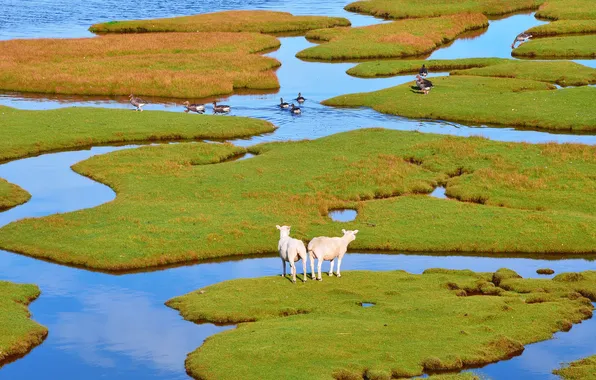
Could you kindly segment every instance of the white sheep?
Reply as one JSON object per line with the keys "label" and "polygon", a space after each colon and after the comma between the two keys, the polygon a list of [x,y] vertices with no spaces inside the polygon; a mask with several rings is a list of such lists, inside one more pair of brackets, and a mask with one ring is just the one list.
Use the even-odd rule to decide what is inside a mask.
{"label": "white sheep", "polygon": [[329,276],[333,275],[334,262],[336,258],[338,259],[337,272],[336,273],[337,277],[341,277],[340,271],[341,261],[347,250],[347,247],[349,243],[356,239],[357,230],[346,230],[342,229],[343,237],[316,237],[311,240],[308,245],[308,250],[310,258],[312,279],[315,279],[314,262],[315,257],[318,261],[318,280],[322,282],[321,271],[322,261],[331,261],[330,265]]}
{"label": "white sheep", "polygon": [[296,284],[296,270],[295,263],[299,260],[303,260],[303,282],[306,282],[307,278],[306,272],[307,262],[307,254],[305,244],[300,240],[289,237],[291,226],[281,226],[277,225],[276,227],[280,232],[280,238],[278,244],[278,250],[282,261],[283,271],[283,276],[286,277],[286,262],[290,263],[292,278],[292,282]]}

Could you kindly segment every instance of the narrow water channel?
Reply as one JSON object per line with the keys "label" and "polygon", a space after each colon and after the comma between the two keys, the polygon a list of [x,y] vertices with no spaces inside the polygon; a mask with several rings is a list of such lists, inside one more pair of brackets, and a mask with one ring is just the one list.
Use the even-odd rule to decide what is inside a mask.
{"label": "narrow water channel", "polygon": [[[0,379],[28,379],[40,377],[55,379],[188,379],[183,367],[186,355],[201,345],[204,338],[230,327],[198,325],[182,320],[178,313],[162,305],[167,299],[210,284],[235,278],[275,275],[280,271],[278,258],[271,257],[209,262],[149,272],[117,276],[62,266],[0,250],[0,279],[38,284],[43,295],[30,306],[34,319],[49,328],[49,335],[45,342],[24,357],[0,369]],[[373,126],[466,136],[481,135],[497,140],[539,142],[552,141],[596,144],[596,136],[562,134],[497,127],[470,126],[438,121],[421,121],[383,115],[369,109],[337,109],[321,106],[318,101],[344,93],[376,90],[412,80],[412,76],[376,79],[361,79],[348,76],[345,72],[353,63],[326,63],[304,62],[294,58],[296,52],[312,45],[302,37],[281,38],[282,48],[270,54],[284,63],[278,71],[281,89],[277,94],[231,96],[224,100],[233,106],[233,114],[267,119],[280,127],[274,134],[233,142],[245,146],[259,142],[320,137],[348,130]],[[64,0],[37,0],[6,8],[0,14],[0,38],[77,37],[90,36],[86,29],[90,23],[126,18],[161,17],[238,8],[283,10],[298,14],[319,14],[349,17],[355,26],[383,22],[367,16],[349,14],[341,9],[347,2],[336,0],[327,2],[251,1],[172,3],[154,0],[145,2],[142,7],[122,0],[75,2]],[[0,165],[0,176],[32,193],[30,202],[0,214],[0,226],[24,217],[37,217],[92,207],[112,200],[115,195],[110,188],[73,173],[69,166],[93,155],[132,147],[103,147],[75,152],[53,153]],[[596,257],[567,258],[541,257],[532,258],[348,253],[341,269],[395,270],[402,269],[416,274],[432,267],[494,271],[502,267],[512,268],[525,277],[538,277],[535,269],[548,267],[558,272],[596,270]],[[557,334],[556,339],[531,345],[522,356],[477,370],[494,378],[551,379],[550,371],[562,362],[594,354],[595,318],[575,326],[570,332]],[[432,58],[454,58],[476,56],[509,56],[511,41],[518,32],[542,23],[530,15],[517,15],[501,20],[494,20],[486,33],[474,39],[459,40],[433,54]],[[120,99],[56,97],[2,94],[0,104],[25,109],[46,109],[69,106],[128,108],[128,104]],[[293,117],[275,107],[280,97],[292,99],[300,91],[307,99],[302,116]],[[181,112],[182,108],[171,102],[157,102],[146,108]],[[349,271],[343,277],[349,281]]]}

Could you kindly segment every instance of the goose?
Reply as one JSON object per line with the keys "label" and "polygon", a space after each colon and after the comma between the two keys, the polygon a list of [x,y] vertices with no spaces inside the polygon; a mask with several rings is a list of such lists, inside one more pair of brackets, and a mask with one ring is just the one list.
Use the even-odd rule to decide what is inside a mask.
{"label": "goose", "polygon": [[299,91],[298,96],[295,100],[299,103],[304,103],[306,99],[302,96],[300,92]]}
{"label": "goose", "polygon": [[183,104],[185,107],[186,108],[184,112],[188,113],[190,111],[202,114],[205,110],[205,106],[202,104],[190,104],[190,102],[189,101],[185,101]]}
{"label": "goose", "polygon": [[139,109],[142,113],[142,107],[147,104],[147,102],[137,97],[136,97],[132,94],[129,95],[130,100],[130,104],[131,104],[136,107],[136,110],[134,111],[139,111]]}
{"label": "goose", "polygon": [[292,102],[291,106],[290,111],[292,114],[301,114],[301,110],[300,107],[296,107]]}
{"label": "goose", "polygon": [[423,64],[419,71],[419,75],[422,77],[426,77],[428,74],[428,70],[425,66],[425,64]]}
{"label": "goose", "polygon": [[230,112],[231,108],[229,105],[217,105],[217,104],[214,100],[213,105],[213,112],[216,113],[226,113]]}
{"label": "goose", "polygon": [[279,106],[280,108],[285,109],[289,108],[289,103],[283,101],[283,98],[280,98],[280,102]]}
{"label": "goose", "polygon": [[511,46],[512,49],[516,48],[515,47],[516,42],[520,42],[520,45],[525,42],[529,40],[532,36],[533,35],[524,32],[519,34],[518,34],[515,38]]}
{"label": "goose", "polygon": [[432,82],[426,79],[423,79],[420,75],[416,75],[416,83],[420,90],[426,95],[431,90],[433,86]]}

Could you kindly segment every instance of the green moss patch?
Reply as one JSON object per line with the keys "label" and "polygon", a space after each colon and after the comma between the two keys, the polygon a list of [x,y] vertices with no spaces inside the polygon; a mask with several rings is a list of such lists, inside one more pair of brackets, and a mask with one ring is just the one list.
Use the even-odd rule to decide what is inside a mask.
{"label": "green moss patch", "polygon": [[[582,253],[593,252],[596,245],[596,204],[592,200],[596,194],[593,176],[596,171],[596,147],[579,145],[501,143],[478,138],[464,138],[376,129],[347,132],[312,141],[263,144],[248,148],[257,157],[235,162],[221,162],[247,150],[229,145],[196,143],[145,147],[97,156],[73,166],[74,170],[112,187],[118,195],[114,201],[92,209],[15,222],[0,229],[0,248],[65,263],[112,271],[135,269],[234,255],[249,255],[275,251],[279,237],[275,224],[293,225],[293,235],[306,241],[315,236],[337,236],[342,229],[360,229],[358,237],[350,246],[351,250],[376,249],[405,251],[506,252],[553,252]],[[339,208],[357,209],[359,218],[341,225],[328,218],[328,211]],[[448,196],[461,201],[442,200],[426,196],[439,184],[445,185]]]}
{"label": "green moss patch", "polygon": [[297,58],[320,60],[350,60],[374,58],[388,58],[420,55],[431,52],[440,46],[455,39],[459,35],[467,31],[488,27],[488,19],[483,14],[462,14],[418,20],[410,20],[396,21],[391,23],[355,28],[338,28],[317,30],[306,33],[306,37],[326,43],[308,48],[297,53]]}
{"label": "green moss patch", "polygon": [[569,380],[581,380],[596,379],[596,355],[587,358],[576,361],[571,363],[567,366],[563,368],[553,371],[553,373],[559,376],[564,379]]}
{"label": "green moss patch", "polygon": [[0,367],[7,362],[27,353],[34,347],[40,344],[47,335],[47,329],[31,320],[27,305],[37,298],[40,292],[37,286],[26,284],[16,284],[4,281],[0,281]]}
{"label": "green moss patch", "polygon": [[365,62],[359,64],[346,71],[350,75],[367,78],[393,76],[404,74],[417,73],[422,65],[426,65],[427,69],[433,72],[442,72],[454,70],[460,70],[479,67],[484,67],[508,62],[510,60],[498,58],[466,58],[464,59],[442,60],[389,60]]}
{"label": "green moss patch", "polygon": [[[551,91],[554,87],[548,84],[528,80],[501,78],[487,78],[467,76],[453,76],[433,78],[434,87],[429,95],[421,95],[414,82],[374,92],[345,95],[326,100],[322,104],[334,106],[350,107],[367,106],[380,112],[408,117],[440,119],[479,124],[497,124],[540,129],[579,131],[596,131],[596,119],[592,113],[586,111],[593,107],[593,100],[596,95],[596,89],[589,87],[574,88]],[[548,77],[555,74],[549,72]]]}
{"label": "green moss patch", "polygon": [[90,31],[96,33],[134,33],[157,32],[246,32],[269,33],[289,33],[304,32],[309,30],[342,26],[350,26],[350,22],[346,18],[315,16],[295,16],[285,12],[263,11],[250,10],[252,11],[228,11],[179,17],[143,20],[118,21],[96,24],[90,27]]}
{"label": "green moss patch", "polygon": [[0,211],[2,211],[24,203],[28,201],[31,197],[29,193],[18,186],[10,183],[0,177]]}
{"label": "green moss patch", "polygon": [[2,57],[0,61],[0,89],[10,91],[89,95],[136,95],[181,98],[199,98],[232,93],[237,89],[260,90],[273,90],[280,87],[274,70],[281,64],[275,59],[257,54],[280,46],[279,40],[273,36],[254,33],[229,33],[207,32],[203,33],[168,33],[113,35],[81,39],[41,39],[25,40],[19,39],[0,42]]}
{"label": "green moss patch", "polygon": [[366,0],[364,1],[357,1],[347,5],[345,9],[349,11],[369,14],[379,17],[397,19],[431,17],[463,13],[481,13],[492,16],[496,16],[519,11],[535,9],[544,2],[540,0],[512,0],[508,1],[490,0],[472,0],[451,2],[439,0]]}
{"label": "green moss patch", "polygon": [[581,35],[579,36],[551,37],[532,40],[522,44],[517,48],[512,51],[512,55],[517,57],[538,58],[596,58],[596,35]]}
{"label": "green moss patch", "polygon": [[[551,293],[548,302],[536,303],[528,302],[533,296],[545,294],[540,290],[555,280],[535,280],[528,284],[529,292],[519,292],[500,288],[490,281],[492,274],[466,271],[430,270],[420,276],[401,271],[381,272],[357,271],[347,272],[341,279],[329,278],[321,283],[310,281],[296,286],[279,277],[234,280],[216,284],[168,301],[167,305],[180,311],[184,318],[195,322],[239,323],[238,327],[210,337],[201,347],[189,355],[186,361],[187,372],[196,379],[216,379],[225,377],[251,379],[303,378],[322,379],[370,379],[370,374],[383,379],[420,375],[424,372],[457,371],[467,367],[475,367],[519,355],[527,344],[551,338],[553,333],[561,330],[569,323],[577,323],[588,318],[593,307],[582,298],[569,298],[568,282]],[[463,296],[456,291],[465,288],[479,290],[473,295]],[[375,307],[361,308],[359,302],[375,302]],[[312,340],[313,335],[323,334],[324,338]],[[516,279],[520,284],[527,280]]]}
{"label": "green moss patch", "polygon": [[0,141],[0,162],[51,151],[80,148],[95,145],[130,142],[205,139],[227,139],[250,136],[275,131],[275,126],[265,121],[242,117],[226,117],[207,115],[189,115],[181,112],[177,113],[158,111],[135,112],[130,110],[114,110],[95,108],[69,108],[41,111],[26,111],[0,106],[0,132],[3,137]]}

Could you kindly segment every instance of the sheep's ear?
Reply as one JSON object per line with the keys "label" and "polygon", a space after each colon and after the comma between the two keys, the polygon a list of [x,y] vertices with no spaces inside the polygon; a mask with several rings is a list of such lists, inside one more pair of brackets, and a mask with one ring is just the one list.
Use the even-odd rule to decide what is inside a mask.
{"label": "sheep's ear", "polygon": [[353,231],[354,235],[358,233],[359,231],[360,230],[355,230]]}
{"label": "sheep's ear", "polygon": [[276,225],[276,228],[279,230],[282,228],[278,225]]}
{"label": "sheep's ear", "polygon": [[345,234],[346,232],[346,230],[344,229],[342,229],[342,233]]}

